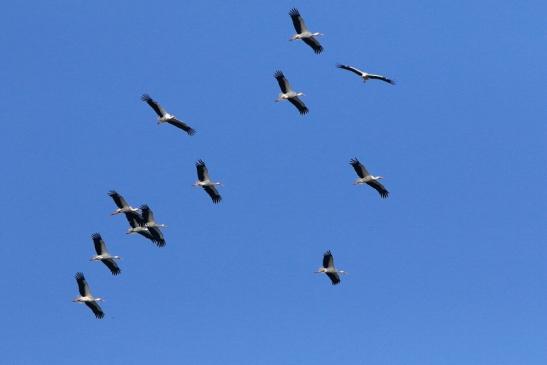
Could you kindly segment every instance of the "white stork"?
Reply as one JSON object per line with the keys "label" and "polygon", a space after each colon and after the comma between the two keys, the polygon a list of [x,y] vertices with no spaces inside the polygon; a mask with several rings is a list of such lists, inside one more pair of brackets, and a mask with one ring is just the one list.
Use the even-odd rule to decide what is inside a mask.
{"label": "white stork", "polygon": [[222,198],[216,189],[216,185],[223,185],[219,182],[213,182],[209,177],[208,170],[203,160],[199,159],[196,164],[198,179],[194,184],[195,187],[202,187],[207,193],[215,204],[220,202]]}
{"label": "white stork", "polygon": [[136,233],[140,234],[146,238],[150,240],[159,247],[165,246],[165,240],[161,237],[154,236],[150,231],[145,225],[146,223],[138,212],[129,212],[125,214],[126,218],[131,226],[125,234],[131,234]]}
{"label": "white stork", "polygon": [[156,223],[154,219],[153,213],[148,205],[144,204],[140,207],[142,214],[142,218],[144,225],[152,236],[155,241],[163,243],[162,246],[165,245],[165,240],[163,235],[159,227],[168,227],[165,225]]}
{"label": "white stork", "polygon": [[311,33],[307,28],[302,17],[297,9],[294,8],[290,10],[289,14],[292,20],[295,29],[297,33],[292,36],[289,40],[291,41],[296,40],[302,40],[313,49],[316,54],[320,54],[324,49],[315,37],[316,36],[323,36],[324,34],[317,32]]}
{"label": "white stork", "polygon": [[72,302],[83,303],[91,309],[96,317],[96,318],[100,319],[104,317],[104,313],[101,308],[98,302],[103,300],[102,298],[93,296],[90,290],[87,282],[82,272],[78,272],[75,276],[77,282],[80,295],[76,297]]}
{"label": "white stork", "polygon": [[173,115],[170,114],[163,109],[160,104],[153,99],[149,95],[145,94],[140,98],[144,101],[155,111],[158,116],[158,124],[166,122],[176,127],[181,129],[191,136],[197,132],[195,130],[185,123],[179,120]]}
{"label": "white stork", "polygon": [[89,261],[100,261],[104,263],[110,270],[113,275],[117,275],[121,273],[121,271],[115,261],[122,258],[119,256],[114,256],[110,255],[107,249],[104,241],[99,233],[93,233],[92,238],[97,255],[93,256]]}
{"label": "white stork", "polygon": [[364,166],[357,158],[350,159],[350,164],[352,165],[358,176],[358,177],[353,184],[356,185],[366,184],[374,188],[380,194],[381,198],[387,198],[389,195],[389,191],[377,180],[383,179],[383,176],[375,176],[370,174]]}
{"label": "white stork", "polygon": [[293,104],[299,111],[301,115],[303,115],[309,112],[308,108],[306,106],[298,96],[304,96],[304,93],[298,92],[293,91],[288,81],[284,75],[281,71],[275,71],[274,75],[280,87],[281,92],[278,97],[275,101],[276,102],[287,100]]}
{"label": "white stork", "polygon": [[394,85],[395,81],[384,76],[375,74],[371,74],[363,71],[355,67],[347,65],[337,64],[337,67],[346,70],[350,71],[360,76],[363,80],[365,82],[369,79],[374,79],[381,80],[390,84]]}
{"label": "white stork", "polygon": [[340,278],[339,274],[346,274],[348,273],[342,270],[337,270],[334,265],[334,261],[333,256],[330,250],[324,253],[323,260],[323,266],[318,269],[315,273],[324,273],[328,276],[332,283],[332,285],[336,285],[340,283]]}
{"label": "white stork", "polygon": [[108,193],[108,194],[114,201],[118,208],[111,214],[114,215],[121,213],[134,212],[138,211],[138,209],[133,207],[129,205],[123,197],[115,191],[113,190]]}

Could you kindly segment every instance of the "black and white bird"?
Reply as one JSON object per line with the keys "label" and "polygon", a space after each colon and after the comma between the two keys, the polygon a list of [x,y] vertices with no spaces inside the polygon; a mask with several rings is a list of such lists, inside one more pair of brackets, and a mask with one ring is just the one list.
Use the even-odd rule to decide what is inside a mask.
{"label": "black and white bird", "polygon": [[319,42],[315,37],[318,36],[323,36],[324,34],[317,32],[312,33],[308,30],[302,17],[297,9],[294,8],[290,10],[289,14],[292,20],[295,29],[297,33],[292,36],[289,40],[291,41],[296,40],[301,40],[311,47],[316,54],[320,54],[323,50],[323,48]]}
{"label": "black and white bird", "polygon": [[99,297],[94,297],[91,292],[88,284],[82,272],[78,272],[75,276],[77,282],[80,295],[75,298],[72,302],[82,303],[89,307],[93,312],[96,318],[100,319],[104,317],[104,313],[98,303],[99,301],[103,301],[103,299]]}
{"label": "black and white bird", "polygon": [[141,216],[139,212],[129,212],[125,214],[127,220],[130,225],[130,227],[126,233],[129,234],[137,233],[143,236],[151,241],[159,247],[165,247],[165,241],[162,236],[158,237],[151,233],[148,227],[146,227],[146,223],[142,216]]}
{"label": "black and white bird", "polygon": [[223,185],[219,182],[212,181],[209,177],[208,170],[203,160],[199,159],[196,163],[196,167],[197,171],[198,179],[194,184],[195,187],[202,187],[212,199],[213,203],[218,203],[223,199],[219,193],[216,188],[216,185]]}
{"label": "black and white bird", "polygon": [[308,108],[306,106],[298,96],[304,96],[304,93],[298,92],[293,91],[288,81],[284,75],[282,71],[276,71],[274,75],[280,87],[281,92],[278,97],[275,101],[276,102],[287,100],[293,104],[297,108],[301,115],[303,115],[309,112]]}
{"label": "black and white bird", "polygon": [[144,204],[140,207],[142,215],[142,218],[144,225],[152,236],[154,241],[162,243],[162,246],[165,245],[165,240],[161,230],[159,229],[162,227],[168,227],[164,224],[160,224],[156,223],[152,212],[148,205]]}
{"label": "black and white bird", "polygon": [[348,273],[342,270],[337,270],[334,265],[334,261],[333,256],[330,250],[324,253],[323,260],[323,266],[318,269],[315,273],[324,273],[328,276],[332,283],[332,285],[336,285],[340,283],[340,278],[339,274],[346,274]]}
{"label": "black and white bird", "polygon": [[358,176],[358,177],[353,184],[356,185],[366,184],[374,188],[380,194],[381,198],[387,198],[389,195],[389,191],[377,180],[383,179],[383,176],[375,176],[370,174],[364,166],[357,158],[350,159],[350,164],[352,165]]}
{"label": "black and white bird", "polygon": [[374,79],[383,81],[393,85],[395,84],[395,81],[384,76],[365,72],[355,67],[347,65],[337,64],[337,67],[346,70],[350,71],[360,76],[363,80],[365,82],[370,79]]}
{"label": "black and white bird", "polygon": [[115,261],[122,258],[119,256],[114,256],[109,253],[107,249],[106,245],[104,241],[99,233],[93,233],[92,238],[96,253],[96,255],[91,258],[90,261],[100,261],[106,265],[109,269],[113,275],[117,275],[121,273],[121,271]]}
{"label": "black and white bird", "polygon": [[111,214],[114,215],[121,213],[133,212],[137,212],[139,210],[136,208],[134,208],[128,204],[124,198],[119,194],[115,191],[113,190],[108,193],[108,194],[113,200],[118,208]]}
{"label": "black and white bird", "polygon": [[158,124],[166,122],[176,127],[181,129],[186,132],[190,136],[195,134],[196,132],[195,130],[185,123],[179,120],[173,115],[170,114],[163,109],[160,104],[153,99],[149,95],[145,94],[140,98],[144,101],[155,111],[158,116]]}

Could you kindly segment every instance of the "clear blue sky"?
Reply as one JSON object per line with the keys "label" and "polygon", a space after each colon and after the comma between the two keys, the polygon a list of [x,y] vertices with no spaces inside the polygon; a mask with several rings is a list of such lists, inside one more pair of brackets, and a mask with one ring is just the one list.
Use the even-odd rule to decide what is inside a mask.
{"label": "clear blue sky", "polygon": [[[0,17],[0,37],[3,50],[0,62],[3,169],[1,184],[4,229],[0,231],[2,307],[2,364],[97,364],[377,364],[404,365],[449,364],[547,364],[546,120],[547,55],[544,1],[324,1],[154,1],[79,1],[5,2]],[[106,193],[115,188],[134,205],[149,203],[159,222],[167,224],[165,249],[158,249],[141,237],[124,235],[128,224],[122,216],[110,217],[114,205]],[[287,12],[296,5],[312,30],[323,32],[324,53],[317,57],[306,45],[287,41],[294,31]],[[104,320],[96,320],[87,308],[70,302],[77,293],[74,272],[84,271],[95,295],[106,297]],[[191,138],[168,125],[157,126],[153,111],[138,98],[146,91],[199,132]],[[310,113],[302,118],[289,103],[273,103],[279,89],[272,75],[276,69],[283,70],[296,90],[303,91]],[[381,175],[392,196],[382,201],[371,188],[351,185],[355,175],[347,161],[356,156],[375,174]],[[214,206],[204,192],[190,187],[196,177],[194,162],[205,159],[213,178],[223,181],[223,203]],[[90,234],[100,232],[113,254],[121,255],[122,275],[113,278],[103,265],[87,261],[93,252]],[[333,251],[337,266],[350,272],[337,287],[313,273],[327,248]],[[340,61],[397,79],[396,87],[379,82],[362,83],[356,76],[334,67]]]}

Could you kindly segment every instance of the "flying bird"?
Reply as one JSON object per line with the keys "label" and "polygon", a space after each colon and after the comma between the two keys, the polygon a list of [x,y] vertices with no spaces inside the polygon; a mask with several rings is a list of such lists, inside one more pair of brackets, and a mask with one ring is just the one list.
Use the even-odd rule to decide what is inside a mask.
{"label": "flying bird", "polygon": [[144,101],[155,111],[158,116],[158,124],[166,122],[176,127],[181,129],[191,136],[197,132],[195,130],[185,123],[179,120],[173,115],[170,114],[163,109],[160,104],[153,99],[149,95],[145,94],[140,98]]}
{"label": "flying bird", "polygon": [[76,297],[72,302],[83,303],[91,309],[96,317],[96,318],[100,319],[104,317],[104,313],[98,303],[99,301],[103,301],[103,299],[99,297],[95,297],[92,295],[87,282],[82,272],[78,272],[75,276],[77,282],[80,295]]}
{"label": "flying bird", "polygon": [[161,247],[165,245],[165,240],[163,235],[159,227],[166,227],[166,225],[156,223],[154,219],[153,213],[148,205],[144,204],[140,207],[142,214],[142,220],[144,225],[152,236],[154,241],[161,243]]}
{"label": "flying bird", "polygon": [[323,50],[323,48],[315,36],[323,36],[324,34],[317,32],[313,33],[308,30],[306,26],[302,17],[297,9],[295,8],[290,10],[289,14],[292,20],[295,29],[297,33],[292,36],[289,40],[291,41],[296,40],[301,40],[311,47],[316,54],[320,54]]}
{"label": "flying bird", "polygon": [[197,160],[196,164],[198,179],[194,184],[195,187],[201,186],[207,193],[211,198],[214,203],[219,203],[222,198],[216,189],[216,185],[223,185],[219,182],[213,182],[209,177],[208,170],[203,160]]}
{"label": "flying bird", "polygon": [[138,209],[133,207],[129,205],[123,197],[115,191],[111,190],[108,194],[114,201],[115,203],[118,208],[111,214],[114,215],[121,213],[134,212],[138,211]]}
{"label": "flying bird", "polygon": [[315,273],[324,273],[328,276],[332,283],[332,285],[336,285],[340,283],[340,278],[339,274],[346,274],[348,273],[342,270],[337,270],[334,265],[334,261],[333,256],[330,250],[324,253],[323,260],[323,266],[318,269]]}
{"label": "flying bird", "polygon": [[293,104],[297,108],[301,115],[303,115],[309,112],[308,108],[306,106],[298,96],[304,96],[304,93],[298,92],[293,91],[288,81],[284,75],[281,71],[276,71],[274,75],[280,87],[281,92],[275,100],[275,102],[279,102],[285,100],[287,100]]}
{"label": "flying bird", "polygon": [[165,241],[162,236],[158,237],[151,233],[148,227],[146,227],[146,223],[142,217],[139,212],[129,212],[125,214],[127,220],[130,225],[130,227],[126,233],[126,234],[130,234],[137,233],[141,235],[150,240],[159,247],[165,246]]}
{"label": "flying bird", "polygon": [[121,271],[115,261],[122,258],[119,256],[114,256],[110,255],[107,249],[104,241],[99,233],[93,233],[92,238],[97,255],[94,256],[89,260],[94,261],[100,261],[104,263],[110,270],[113,275],[117,275],[121,273]]}
{"label": "flying bird", "polygon": [[363,80],[365,82],[369,79],[374,79],[381,80],[390,84],[394,85],[395,81],[384,76],[375,74],[371,74],[363,71],[355,67],[347,65],[338,64],[337,67],[346,70],[350,71],[360,76]]}
{"label": "flying bird", "polygon": [[381,198],[388,198],[389,194],[388,190],[377,180],[383,179],[383,176],[375,176],[370,174],[364,166],[357,158],[352,158],[350,162],[357,174],[359,178],[354,181],[354,185],[366,184],[374,188],[380,194]]}

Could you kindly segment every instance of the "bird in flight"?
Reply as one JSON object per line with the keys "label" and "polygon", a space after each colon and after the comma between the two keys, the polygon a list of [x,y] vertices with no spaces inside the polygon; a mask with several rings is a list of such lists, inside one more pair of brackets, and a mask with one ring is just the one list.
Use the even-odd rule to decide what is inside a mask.
{"label": "bird in flight", "polygon": [[192,127],[176,118],[175,116],[170,114],[163,109],[160,104],[153,99],[149,95],[145,94],[140,98],[144,101],[155,111],[158,116],[158,124],[166,122],[184,131],[191,136],[195,134],[196,132]]}
{"label": "bird in flight", "polygon": [[302,116],[310,111],[299,97],[300,96],[304,96],[304,93],[298,92],[293,91],[288,81],[284,75],[281,71],[276,71],[274,75],[280,87],[281,92],[278,97],[275,101],[276,102],[287,100],[291,103],[297,108]]}
{"label": "bird in flight", "polygon": [[350,71],[360,76],[363,80],[365,82],[370,79],[374,79],[383,81],[393,85],[395,84],[395,81],[384,76],[365,72],[355,67],[347,65],[338,64],[337,66],[338,68]]}
{"label": "bird in flight", "polygon": [[334,265],[334,261],[333,256],[330,250],[324,253],[323,258],[323,266],[318,269],[315,273],[323,273],[327,275],[331,281],[332,285],[336,285],[340,283],[340,278],[339,274],[346,274],[348,273],[342,270],[337,270]]}
{"label": "bird in flight", "polygon": [[308,30],[302,17],[297,9],[293,8],[288,12],[291,18],[296,32],[289,40],[291,41],[296,40],[301,40],[311,47],[316,54],[320,54],[323,50],[323,48],[319,42],[315,37],[318,36],[323,36],[324,34],[317,32],[312,33]]}
{"label": "bird in flight", "polygon": [[209,177],[208,170],[203,160],[198,160],[196,163],[196,167],[197,171],[198,179],[194,184],[195,187],[202,187],[212,199],[213,203],[218,203],[223,199],[219,193],[216,188],[216,185],[223,185],[219,182],[212,181]]}
{"label": "bird in flight", "polygon": [[383,176],[375,176],[370,174],[365,167],[357,158],[350,159],[350,163],[356,172],[359,177],[354,181],[354,185],[366,184],[377,190],[381,197],[382,198],[387,198],[389,195],[389,191],[377,180],[383,179]]}
{"label": "bird in flight", "polygon": [[91,292],[88,284],[82,272],[78,272],[75,276],[77,282],[78,288],[80,295],[75,298],[72,302],[82,303],[91,309],[94,314],[96,318],[101,319],[104,317],[104,313],[98,303],[99,301],[103,301],[103,299],[99,297],[94,297]]}

